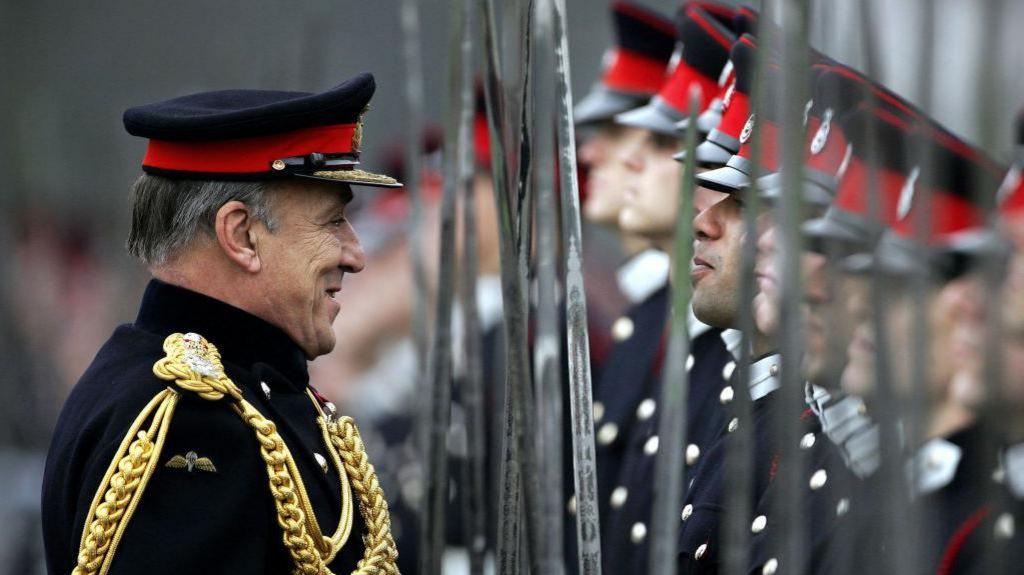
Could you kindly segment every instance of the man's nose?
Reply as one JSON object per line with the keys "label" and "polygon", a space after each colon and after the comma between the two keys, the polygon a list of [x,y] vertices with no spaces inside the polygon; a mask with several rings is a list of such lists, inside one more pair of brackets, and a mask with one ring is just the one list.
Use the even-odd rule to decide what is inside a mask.
{"label": "man's nose", "polygon": [[346,273],[357,273],[361,271],[365,268],[365,253],[357,235],[353,232],[350,240],[343,245],[342,256],[340,262],[340,266]]}
{"label": "man's nose", "polygon": [[716,216],[717,212],[717,204],[715,204],[697,214],[694,218],[693,223],[695,238],[700,241],[710,241],[720,236],[720,227],[717,222]]}

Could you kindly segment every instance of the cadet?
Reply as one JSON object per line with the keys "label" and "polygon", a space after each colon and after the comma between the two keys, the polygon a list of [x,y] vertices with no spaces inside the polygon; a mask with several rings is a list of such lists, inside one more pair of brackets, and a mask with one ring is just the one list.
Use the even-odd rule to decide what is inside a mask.
{"label": "cadet", "polygon": [[340,414],[309,385],[307,361],[332,351],[344,275],[364,268],[363,250],[344,213],[355,185],[398,187],[397,180],[358,169],[364,111],[376,87],[372,76],[363,73],[323,93],[231,90],[195,94],[127,110],[123,123],[130,134],[149,139],[142,175],[134,185],[129,251],[146,263],[152,275],[135,322],[117,328],[71,393],[60,415],[47,461],[43,489],[44,538],[51,573],[332,573],[373,566],[383,573],[397,573],[387,505],[353,420]]}
{"label": "cadet", "polygon": [[[633,176],[619,220],[620,228],[646,238],[659,250],[672,255],[682,167],[671,158],[678,147],[677,122],[687,114],[690,90],[696,86],[700,94],[698,113],[708,108],[719,89],[718,79],[727,73],[727,64],[733,33],[730,26],[735,13],[711,3],[690,3],[679,12],[679,29],[683,55],[666,84],[649,105],[617,116],[616,122],[644,130],[640,137],[623,150],[619,160]],[[661,371],[666,340],[664,329],[669,291],[666,284],[644,304],[650,315],[646,329],[645,363],[631,365],[631,382],[602,379],[601,386],[611,381],[612,387],[598,387],[604,393],[617,396],[617,420],[629,424],[620,426],[617,442],[622,448],[621,468],[607,497],[610,510],[604,525],[603,567],[607,572],[646,571],[649,552],[647,528],[652,512],[655,463],[660,441],[658,430],[662,376]],[[729,356],[721,339],[720,331],[691,318],[690,331],[692,356],[686,361],[690,374],[690,403],[688,407],[688,443],[685,447],[685,461],[691,468],[700,461],[711,440],[726,425],[720,398]],[[694,210],[701,213],[723,195],[707,190],[698,190],[694,198]]]}

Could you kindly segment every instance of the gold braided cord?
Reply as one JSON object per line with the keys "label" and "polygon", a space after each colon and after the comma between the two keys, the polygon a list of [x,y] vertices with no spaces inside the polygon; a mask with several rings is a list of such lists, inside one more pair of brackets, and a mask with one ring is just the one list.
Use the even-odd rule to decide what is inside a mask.
{"label": "gold braided cord", "polygon": [[354,422],[351,417],[344,416],[327,424],[334,447],[344,461],[346,472],[359,501],[360,512],[366,524],[367,532],[363,538],[365,550],[364,555],[353,574],[358,575],[398,575],[397,560],[397,549],[391,532],[388,506],[373,466],[369,461],[365,448]]}
{"label": "gold braided cord", "polygon": [[[157,376],[210,401],[217,401],[227,397],[233,409],[255,432],[266,467],[284,544],[295,564],[294,572],[306,575],[333,575],[327,566],[347,540],[351,525],[351,494],[344,484],[342,491],[342,517],[338,531],[333,538],[324,537],[320,529],[293,457],[273,423],[242,397],[240,389],[225,375],[219,353],[214,346],[196,334],[171,334],[165,339],[164,348],[167,356],[156,363],[153,370]],[[397,574],[396,558],[397,552],[391,534],[387,506],[372,466],[368,462],[362,442],[349,418],[344,428],[334,421],[328,450],[337,449],[344,464],[345,473],[360,501],[359,509],[367,525],[364,555],[353,573],[358,575]]]}
{"label": "gold braided cord", "polygon": [[[116,550],[158,461],[179,395],[174,389],[167,388],[158,393],[137,416],[115,454],[112,462],[99,486],[85,521],[74,575],[104,575],[108,572]],[[146,430],[141,429],[152,414],[152,418]]]}
{"label": "gold braided cord", "polygon": [[347,473],[339,455],[332,442],[326,418],[319,403],[313,395],[307,391],[309,398],[320,415],[316,420],[320,427],[323,440],[339,478],[340,488],[342,495],[342,507],[339,519],[339,527],[331,538],[332,552],[324,558],[325,563],[331,563],[337,553],[343,546],[350,536],[353,523],[353,509],[350,484]]}

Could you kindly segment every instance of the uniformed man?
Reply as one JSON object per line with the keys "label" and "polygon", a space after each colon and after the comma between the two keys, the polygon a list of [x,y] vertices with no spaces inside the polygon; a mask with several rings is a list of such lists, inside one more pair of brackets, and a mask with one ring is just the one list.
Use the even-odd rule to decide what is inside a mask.
{"label": "uniformed man", "polygon": [[364,113],[376,87],[372,75],[361,74],[323,93],[233,90],[194,94],[127,110],[123,119],[129,134],[149,139],[142,175],[134,185],[129,252],[144,261],[152,275],[135,322],[117,328],[73,390],[62,411],[48,456],[43,489],[44,536],[49,570],[54,573],[331,573],[372,566],[383,573],[397,573],[387,505],[352,419],[341,415],[308,384],[307,362],[335,347],[332,325],[341,308],[338,298],[346,273],[358,273],[366,263],[360,243],[345,214],[354,186],[400,187],[396,180],[358,168]]}
{"label": "uniformed man", "polygon": [[[644,130],[613,122],[616,115],[646,104],[664,84],[677,40],[677,29],[669,18],[635,3],[615,2],[611,9],[615,46],[606,53],[601,79],[574,107],[574,119],[580,132],[579,163],[587,172],[587,192],[582,201],[582,213],[588,222],[614,231],[627,260],[616,270],[617,287],[628,303],[629,309],[613,323],[611,330],[612,351],[600,367],[611,370],[610,378],[621,382],[637,352],[651,339],[644,336],[654,318],[651,313],[639,314],[637,307],[665,284],[668,272],[668,256],[650,247],[650,243],[640,236],[623,231],[617,223],[632,174],[619,160],[622,148]],[[614,481],[620,462],[616,448],[620,417],[635,407],[635,401],[622,402],[617,394],[601,395],[599,383],[595,387],[593,413],[598,435],[598,470],[599,512],[602,518],[607,517],[609,485]],[[576,547],[575,499],[573,486],[567,483],[566,559],[569,572],[577,571]],[[601,370],[593,371],[595,384],[603,380]]]}
{"label": "uniformed man", "polygon": [[[647,529],[652,509],[655,459],[659,450],[658,423],[662,365],[664,360],[669,293],[667,265],[660,279],[619,325],[629,326],[630,334],[614,350],[595,391],[604,408],[604,419],[598,425],[598,445],[608,456],[599,460],[600,496],[607,512],[603,517],[603,568],[608,572],[645,571],[649,553]],[[722,6],[694,2],[680,10],[678,23],[683,55],[659,94],[648,105],[616,116],[616,122],[630,127],[636,137],[623,148],[616,159],[630,177],[618,227],[645,239],[667,259],[672,251],[682,167],[671,158],[678,147],[677,121],[686,114],[691,86],[701,93],[700,106],[707,107],[718,90],[718,78],[726,65],[729,46],[721,40],[734,34],[728,26],[735,12]],[[686,450],[688,465],[696,464],[707,445],[701,432],[725,425],[718,398],[723,382],[722,371],[728,357],[717,331],[695,320],[691,321],[692,355],[687,364],[691,372],[690,437]],[[700,212],[716,200],[718,195],[704,190],[694,199],[694,209]],[[614,453],[617,467],[600,467]]]}

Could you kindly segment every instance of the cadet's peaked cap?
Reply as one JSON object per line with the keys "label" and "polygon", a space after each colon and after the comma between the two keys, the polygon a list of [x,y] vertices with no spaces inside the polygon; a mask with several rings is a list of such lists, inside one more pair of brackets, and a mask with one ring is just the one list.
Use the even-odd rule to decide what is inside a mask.
{"label": "cadet's peaked cap", "polygon": [[688,114],[691,89],[696,88],[699,94],[698,113],[706,109],[718,91],[718,79],[728,60],[730,48],[736,39],[730,27],[726,26],[716,15],[705,10],[704,3],[696,2],[684,6],[678,20],[679,40],[682,46],[682,55],[669,77],[656,95],[645,106],[617,115],[614,120],[620,124],[642,128],[666,135],[676,135],[676,124]]}
{"label": "cadet's peaked cap", "polygon": [[605,64],[600,81],[577,103],[574,109],[575,123],[582,125],[611,120],[617,114],[642,105],[659,90],[666,78],[677,36],[675,26],[670,19],[632,2],[618,1],[611,5],[616,43],[605,55]]}
{"label": "cadet's peaked cap", "polygon": [[251,90],[228,90],[199,93],[128,109],[122,118],[129,134],[150,139],[142,170],[157,175],[190,179],[250,181],[298,177],[377,187],[401,187],[395,179],[357,169],[362,135],[362,116],[375,90],[374,77],[364,73],[322,93]]}
{"label": "cadet's peaked cap", "polygon": [[[704,142],[700,143],[695,150],[695,160],[698,167],[719,168],[725,165],[733,155],[737,154],[741,146],[740,135],[749,116],[751,107],[749,97],[757,50],[756,40],[752,36],[744,35],[731,47],[730,60],[734,66],[734,78],[724,95],[722,102],[722,116],[717,126],[708,133]],[[678,161],[685,161],[685,151],[675,156]]]}

